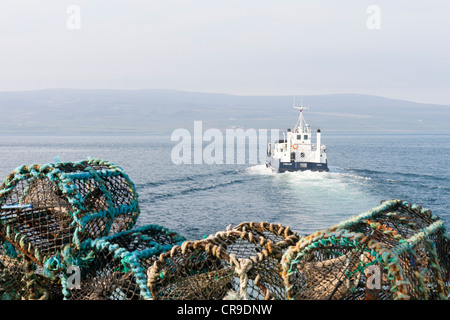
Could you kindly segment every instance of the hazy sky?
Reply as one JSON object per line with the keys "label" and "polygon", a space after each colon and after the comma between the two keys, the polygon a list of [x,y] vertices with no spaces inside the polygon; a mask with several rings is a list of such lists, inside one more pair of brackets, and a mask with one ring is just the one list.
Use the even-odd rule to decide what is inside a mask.
{"label": "hazy sky", "polygon": [[[120,0],[68,0],[0,0],[0,91],[52,88],[99,88],[122,89],[162,88],[247,95],[298,95],[340,93],[363,93],[422,102],[450,104],[450,1],[362,0],[321,0],[313,1],[291,0]],[[379,9],[378,13],[370,9],[373,5]]]}

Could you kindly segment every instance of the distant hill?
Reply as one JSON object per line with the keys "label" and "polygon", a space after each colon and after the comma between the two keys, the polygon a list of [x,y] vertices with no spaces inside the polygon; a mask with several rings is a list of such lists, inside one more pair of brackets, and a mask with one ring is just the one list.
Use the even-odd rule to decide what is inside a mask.
{"label": "distant hill", "polygon": [[[285,129],[295,126],[299,111],[292,109],[294,96],[243,96],[223,94],[190,92],[173,90],[94,90],[68,89],[48,89],[34,91],[0,92],[0,133],[25,134],[44,134],[147,133],[170,132],[177,128],[192,128],[194,120],[202,120],[204,129],[210,127],[222,129],[235,127],[250,128]],[[450,106],[418,103],[392,99],[377,96],[356,94],[332,94],[328,95],[303,95],[303,105],[309,106],[310,110],[305,111],[305,118],[312,128],[320,128],[329,132],[450,132]]]}

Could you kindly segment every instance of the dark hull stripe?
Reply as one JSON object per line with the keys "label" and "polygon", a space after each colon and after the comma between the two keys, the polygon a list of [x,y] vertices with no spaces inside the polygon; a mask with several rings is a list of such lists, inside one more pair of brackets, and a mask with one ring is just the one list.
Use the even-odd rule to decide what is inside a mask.
{"label": "dark hull stripe", "polygon": [[288,172],[299,171],[322,171],[327,172],[329,171],[327,163],[302,162],[281,162],[277,159],[269,157],[266,162],[266,166],[271,168],[274,172],[283,172],[290,171]]}

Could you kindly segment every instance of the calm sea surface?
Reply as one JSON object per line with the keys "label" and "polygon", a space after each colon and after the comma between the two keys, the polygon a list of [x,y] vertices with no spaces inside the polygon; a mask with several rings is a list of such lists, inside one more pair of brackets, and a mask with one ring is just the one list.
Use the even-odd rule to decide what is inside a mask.
{"label": "calm sea surface", "polygon": [[158,224],[176,231],[190,239],[197,239],[225,229],[228,225],[251,221],[266,221],[288,225],[303,235],[322,229],[377,206],[383,199],[402,199],[428,208],[445,221],[448,230],[450,226],[450,174],[449,170],[450,148],[450,134],[425,135],[392,135],[322,134],[322,141],[327,147],[330,171],[326,173],[303,172],[274,174],[262,164],[224,164],[220,165],[194,164],[174,165],[171,159],[171,151],[178,142],[172,142],[169,135],[151,136],[0,136],[0,175],[2,180],[18,166],[25,164],[54,162],[55,156],[59,156],[61,161],[78,161],[91,157],[104,159],[121,166],[135,184],[139,194],[141,213],[137,225]]}

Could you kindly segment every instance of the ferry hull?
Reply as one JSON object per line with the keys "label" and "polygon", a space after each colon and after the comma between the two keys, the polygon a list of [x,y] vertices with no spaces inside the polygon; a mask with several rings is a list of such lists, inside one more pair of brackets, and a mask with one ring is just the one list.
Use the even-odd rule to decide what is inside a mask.
{"label": "ferry hull", "polygon": [[276,158],[269,157],[266,162],[266,166],[272,169],[272,171],[280,173],[284,172],[305,171],[310,171],[327,172],[329,171],[327,163],[303,162],[293,162],[295,161],[287,162],[282,162]]}

